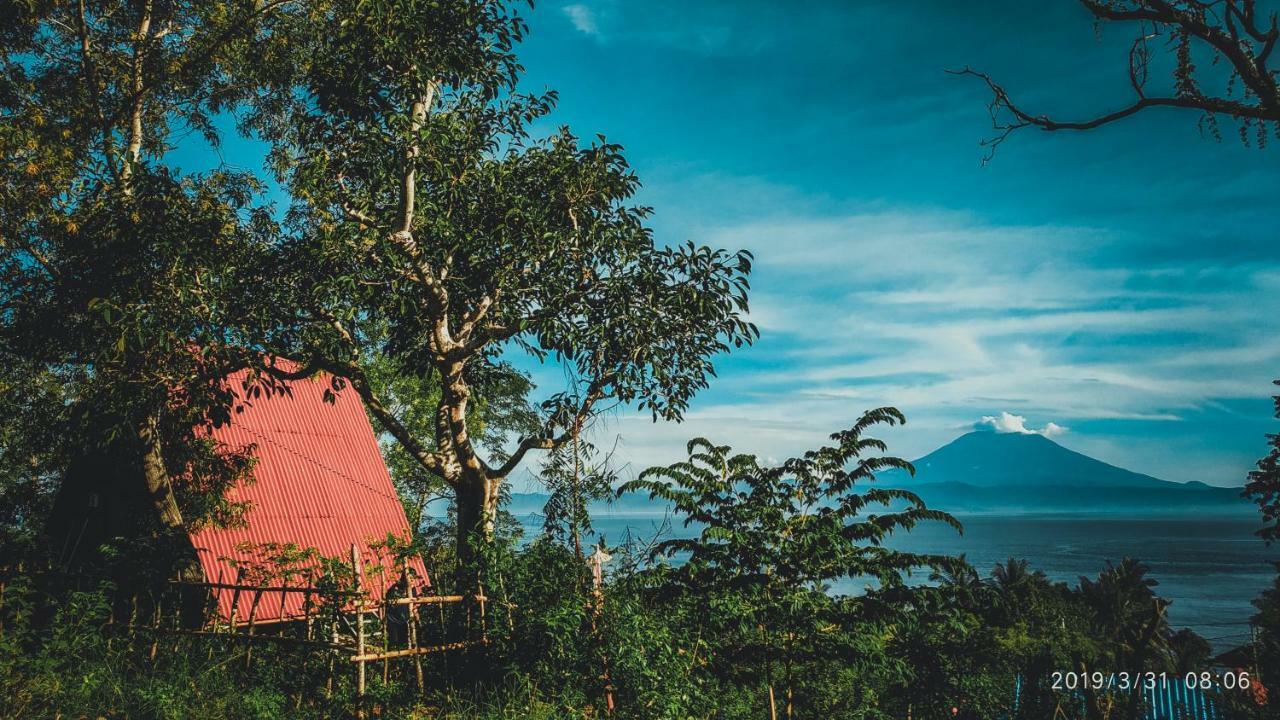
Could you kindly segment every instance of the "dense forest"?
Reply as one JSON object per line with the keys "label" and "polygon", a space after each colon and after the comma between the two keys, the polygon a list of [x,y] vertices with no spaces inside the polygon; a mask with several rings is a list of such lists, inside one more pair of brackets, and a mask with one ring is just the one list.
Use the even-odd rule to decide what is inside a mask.
{"label": "dense forest", "polygon": [[[18,718],[532,717],[709,718],[1146,718],[1141,673],[1167,673],[1175,684],[1213,670],[1216,717],[1280,717],[1267,691],[1280,687],[1280,580],[1256,602],[1257,640],[1233,661],[1215,661],[1206,639],[1169,624],[1159,586],[1139,559],[1120,559],[1073,583],[1054,582],[1021,559],[977,569],[960,557],[897,552],[885,541],[922,523],[963,524],[912,494],[875,483],[882,470],[911,471],[875,434],[907,420],[889,406],[856,414],[821,447],[777,463],[700,438],[689,442],[687,458],[622,481],[592,430],[601,414],[623,406],[674,423],[714,378],[716,357],[757,341],[747,308],[753,257],[746,251],[657,241],[635,196],[640,182],[618,144],[549,127],[558,96],[520,86],[525,5],[494,0],[239,0],[235,2],[0,0],[0,108],[0,559],[0,715]],[[486,598],[438,621],[442,635],[480,639],[450,652],[371,663],[366,687],[308,632],[294,644],[200,632],[167,588],[194,572],[184,541],[190,528],[241,523],[245,511],[226,492],[253,477],[254,449],[214,443],[209,434],[259,399],[290,393],[300,382],[325,382],[327,398],[357,396],[371,419],[414,535],[395,552],[424,557],[443,595]],[[1216,104],[1192,82],[1174,42],[1179,106],[1234,117],[1249,131],[1275,124],[1275,75],[1265,65],[1278,31],[1255,17],[1252,2],[1227,2],[1226,24],[1210,25],[1201,2],[1086,2],[1101,20],[1155,25],[1188,44],[1236,36],[1225,52],[1256,103]],[[627,492],[662,498],[695,536],[626,539],[594,548],[589,503]],[[144,511],[112,519],[112,534],[82,562],[65,561],[62,491],[89,478],[97,492],[137,497]],[[531,537],[502,509],[513,473],[527,467],[550,491],[544,531]],[[339,615],[352,584],[338,559],[273,547],[261,571],[284,573],[305,561],[323,570],[322,605]],[[185,142],[216,150],[232,135],[263,149],[260,157],[200,173],[181,170],[174,153]],[[1280,512],[1280,434],[1247,486],[1270,541]],[[997,98],[991,108],[1001,140],[1017,128],[1084,129],[1023,112],[985,75]],[[562,368],[565,388],[536,388],[515,358]],[[1128,689],[1090,679],[1101,670],[1133,673]],[[853,578],[867,586],[858,596],[832,593],[833,582]],[[425,510],[442,497],[451,510],[441,519]]]}

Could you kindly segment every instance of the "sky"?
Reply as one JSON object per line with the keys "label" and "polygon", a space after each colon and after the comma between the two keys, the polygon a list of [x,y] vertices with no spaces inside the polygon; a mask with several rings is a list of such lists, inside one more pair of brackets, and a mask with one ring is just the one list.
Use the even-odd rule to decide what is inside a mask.
{"label": "sky", "polygon": [[[719,378],[695,400],[683,424],[653,424],[647,415],[617,409],[593,427],[629,472],[682,459],[685,441],[699,435],[775,461],[817,446],[868,408],[892,404],[907,413],[908,425],[883,433],[895,455],[917,458],[972,428],[1043,433],[1071,449],[1164,479],[1239,486],[1280,422],[1271,418],[1272,379],[1280,376],[1280,253],[1274,212],[1280,191],[1280,148],[1244,148],[1226,124],[1222,142],[1200,132],[1194,114],[1156,111],[1088,133],[1063,134],[1024,130],[1005,143],[985,167],[979,141],[991,133],[984,85],[944,71],[970,65],[995,75],[1023,106],[1068,118],[1121,107],[1128,101],[1127,56],[1132,28],[1096,25],[1074,0],[954,2],[669,2],[665,0],[542,1],[528,16],[532,32],[519,52],[527,70],[525,89],[555,88],[561,99],[552,122],[620,143],[644,185],[638,201],[655,209],[652,224],[661,243],[688,241],[754,252],[750,319],[762,330],[757,345],[717,360]],[[561,389],[560,371],[525,364],[545,392]]]}

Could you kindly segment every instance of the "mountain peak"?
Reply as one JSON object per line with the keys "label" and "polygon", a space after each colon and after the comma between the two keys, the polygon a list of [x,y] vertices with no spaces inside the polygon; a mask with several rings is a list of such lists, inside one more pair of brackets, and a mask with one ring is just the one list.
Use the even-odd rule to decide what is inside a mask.
{"label": "mountain peak", "polygon": [[916,483],[958,482],[976,486],[1101,487],[1175,487],[1173,483],[1111,465],[1066,448],[1043,435],[1030,433],[1002,433],[991,431],[972,431],[916,461]]}

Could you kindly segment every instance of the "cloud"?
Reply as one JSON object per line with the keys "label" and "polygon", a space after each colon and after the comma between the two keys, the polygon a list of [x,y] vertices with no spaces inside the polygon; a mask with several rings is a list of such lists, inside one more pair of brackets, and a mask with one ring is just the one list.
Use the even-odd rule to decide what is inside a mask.
{"label": "cloud", "polygon": [[597,37],[601,35],[599,20],[594,10],[585,4],[570,4],[561,8],[562,12],[570,21],[577,30],[589,36]]}
{"label": "cloud", "polygon": [[1053,422],[1049,422],[1045,426],[1039,433],[1048,438],[1059,436],[1066,433],[1069,429],[1066,427]]}
{"label": "cloud", "polygon": [[1052,437],[1061,435],[1067,432],[1068,428],[1053,422],[1047,423],[1043,428],[1038,430],[1027,426],[1027,421],[1026,417],[1003,411],[997,416],[983,416],[979,422],[975,423],[974,428],[980,430],[990,430],[999,433],[1028,434],[1026,435],[1037,434],[1046,437]]}

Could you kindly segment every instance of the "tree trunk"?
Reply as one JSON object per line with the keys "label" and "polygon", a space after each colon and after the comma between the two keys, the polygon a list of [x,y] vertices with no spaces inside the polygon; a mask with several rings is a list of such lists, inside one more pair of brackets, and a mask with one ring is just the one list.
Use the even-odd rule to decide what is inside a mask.
{"label": "tree trunk", "polygon": [[486,543],[492,538],[497,510],[498,490],[504,478],[490,476],[490,472],[475,452],[467,426],[467,417],[471,390],[464,377],[464,364],[460,362],[451,364],[442,369],[442,390],[436,418],[437,447],[453,456],[453,470],[456,474],[450,483],[454,488],[457,517],[457,552],[460,571],[474,580],[479,547],[476,543]]}
{"label": "tree trunk", "polygon": [[[457,532],[456,547],[459,568],[464,574],[470,571],[475,562],[478,548],[475,544],[483,538],[485,524],[484,519],[484,495],[483,478],[477,479],[464,478],[458,482],[455,491],[455,506],[457,518]],[[459,587],[459,591],[465,592],[466,588]]]}
{"label": "tree trunk", "polygon": [[144,420],[138,431],[138,437],[142,451],[142,468],[147,493],[156,511],[161,524],[167,530],[183,529],[183,520],[163,458],[163,450],[158,428],[159,418],[154,412]]}

